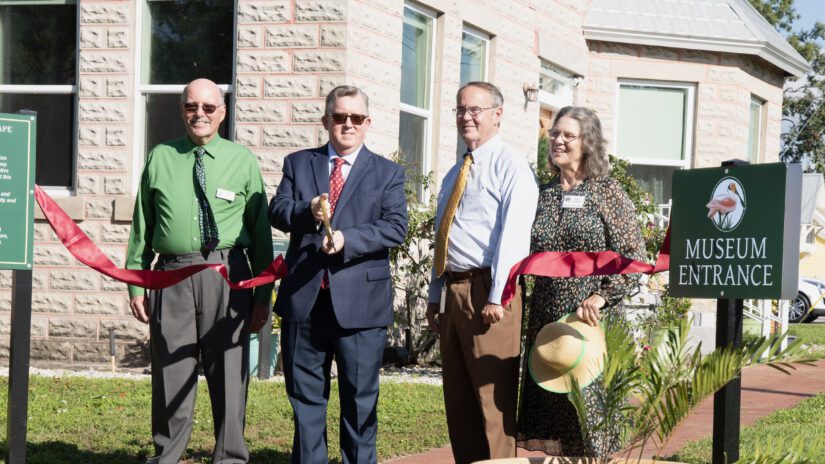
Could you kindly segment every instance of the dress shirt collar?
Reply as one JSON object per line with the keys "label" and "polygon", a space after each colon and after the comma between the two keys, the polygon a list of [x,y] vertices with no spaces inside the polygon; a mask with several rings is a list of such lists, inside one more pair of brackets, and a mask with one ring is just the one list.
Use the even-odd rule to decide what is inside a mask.
{"label": "dress shirt collar", "polygon": [[339,155],[331,144],[332,143],[327,143],[329,160],[331,163],[334,159],[339,157],[344,159],[348,165],[353,165],[357,157],[362,149],[364,145],[362,144],[352,153],[348,155],[343,156]]}
{"label": "dress shirt collar", "polygon": [[480,160],[485,159],[489,159],[490,155],[495,152],[499,150],[502,145],[502,140],[500,134],[496,134],[489,140],[475,149],[471,151],[473,159],[476,163]]}
{"label": "dress shirt collar", "polygon": [[[222,143],[222,139],[219,134],[215,134],[215,135],[207,144],[203,146],[207,155],[215,159],[215,155],[218,146]],[[187,135],[185,138],[186,142],[187,154],[193,154],[195,149],[197,146]]]}

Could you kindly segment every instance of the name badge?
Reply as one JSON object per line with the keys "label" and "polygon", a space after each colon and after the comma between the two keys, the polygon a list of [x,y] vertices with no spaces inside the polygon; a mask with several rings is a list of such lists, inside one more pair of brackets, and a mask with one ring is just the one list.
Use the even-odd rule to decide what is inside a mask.
{"label": "name badge", "polygon": [[585,195],[563,195],[561,207],[564,208],[575,208],[579,209],[584,207],[585,199]]}
{"label": "name badge", "polygon": [[219,188],[218,188],[216,193],[216,197],[220,199],[226,200],[230,202],[234,201],[235,197],[235,192]]}

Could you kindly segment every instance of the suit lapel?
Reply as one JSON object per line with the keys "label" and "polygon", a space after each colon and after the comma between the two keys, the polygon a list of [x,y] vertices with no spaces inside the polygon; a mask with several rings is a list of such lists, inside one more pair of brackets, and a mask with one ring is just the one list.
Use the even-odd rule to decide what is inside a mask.
{"label": "suit lapel", "polygon": [[[336,206],[336,212],[343,210],[356,189],[358,185],[370,168],[374,160],[374,154],[364,147],[358,156],[348,175]],[[333,215],[333,222],[335,222],[337,215]]]}
{"label": "suit lapel", "polygon": [[325,145],[313,151],[314,156],[311,162],[313,174],[318,195],[329,192],[329,159],[327,145]]}

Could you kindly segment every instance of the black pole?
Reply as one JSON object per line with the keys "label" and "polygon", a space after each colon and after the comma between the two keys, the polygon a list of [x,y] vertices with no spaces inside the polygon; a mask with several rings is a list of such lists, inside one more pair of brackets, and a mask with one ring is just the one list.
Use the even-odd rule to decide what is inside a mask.
{"label": "black pole", "polygon": [[[724,464],[739,461],[740,427],[741,378],[736,378],[730,382],[716,393],[714,397],[712,464]],[[740,347],[742,339],[743,299],[718,299],[717,304],[717,311],[716,344],[717,348],[731,345]]]}
{"label": "black pole", "polygon": [[32,270],[14,270],[12,274],[12,303],[10,345],[9,374],[7,417],[7,437],[8,451],[7,460],[8,464],[25,464],[26,460],[28,387],[29,375],[30,349],[31,306],[32,298]]}

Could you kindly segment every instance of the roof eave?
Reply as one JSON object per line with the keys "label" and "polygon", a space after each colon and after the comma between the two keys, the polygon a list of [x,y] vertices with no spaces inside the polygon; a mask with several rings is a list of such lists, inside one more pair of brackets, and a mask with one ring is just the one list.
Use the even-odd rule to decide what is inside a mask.
{"label": "roof eave", "polygon": [[797,60],[780,51],[768,42],[762,42],[689,37],[667,34],[655,34],[589,26],[583,26],[583,33],[586,40],[635,44],[666,47],[752,55],[759,56],[788,74],[797,77],[801,77],[812,71],[810,64],[803,60]]}

